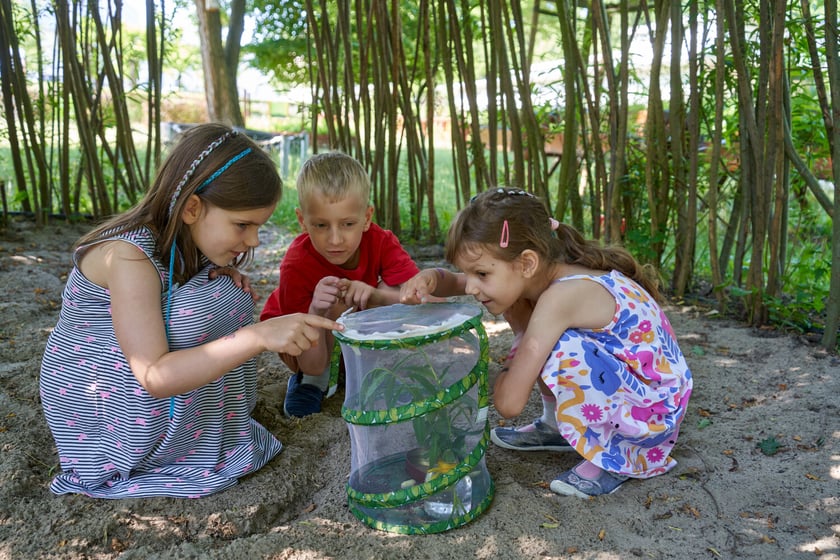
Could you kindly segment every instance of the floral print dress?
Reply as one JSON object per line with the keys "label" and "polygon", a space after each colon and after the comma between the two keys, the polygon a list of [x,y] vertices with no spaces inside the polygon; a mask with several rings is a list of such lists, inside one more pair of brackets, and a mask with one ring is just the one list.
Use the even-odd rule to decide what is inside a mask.
{"label": "floral print dress", "polygon": [[556,417],[561,433],[575,450],[587,460],[608,471],[637,478],[646,478],[669,471],[677,462],[669,455],[676,441],[692,389],[692,376],[669,322],[661,308],[643,288],[617,270],[601,276],[577,275],[555,280],[559,282],[582,278],[597,282],[616,298],[616,312],[610,324],[600,329],[569,329],[560,337],[542,370],[541,377],[557,398]]}
{"label": "floral print dress", "polygon": [[[44,413],[57,445],[61,470],[49,486],[55,494],[78,493],[99,498],[147,497],[152,496],[200,497],[233,486],[238,478],[257,470],[283,449],[281,444],[269,431],[250,417],[256,401],[256,361],[251,359],[210,384],[170,399],[152,398],[134,377],[114,335],[109,291],[91,282],[74,266],[65,287],[59,320],[48,340],[41,366],[40,393]],[[254,301],[225,275],[209,281],[207,267],[183,285],[173,288],[169,334],[170,349],[184,349],[228,335],[253,321]],[[149,258],[161,276],[161,309],[165,311],[169,272],[154,255],[155,240],[150,230],[143,228],[114,236],[137,247],[139,256]],[[73,257],[77,262],[83,247]]]}

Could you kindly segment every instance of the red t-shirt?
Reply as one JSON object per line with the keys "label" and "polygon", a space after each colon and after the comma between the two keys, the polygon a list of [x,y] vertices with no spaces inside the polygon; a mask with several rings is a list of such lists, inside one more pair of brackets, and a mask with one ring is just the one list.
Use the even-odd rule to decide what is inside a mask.
{"label": "red t-shirt", "polygon": [[369,229],[361,237],[359,264],[355,269],[345,269],[330,263],[315,250],[308,234],[303,233],[294,240],[280,263],[279,285],[268,298],[260,316],[260,320],[298,312],[307,313],[317,284],[324,277],[331,276],[364,282],[371,286],[378,286],[380,281],[390,286],[397,286],[407,281],[420,271],[394,234],[372,223]]}

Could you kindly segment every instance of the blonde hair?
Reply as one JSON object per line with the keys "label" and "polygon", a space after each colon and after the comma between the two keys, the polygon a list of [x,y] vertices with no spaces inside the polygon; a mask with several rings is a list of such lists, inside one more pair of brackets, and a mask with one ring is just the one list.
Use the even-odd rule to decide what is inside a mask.
{"label": "blonde hair", "polygon": [[342,200],[349,196],[357,196],[364,205],[369,203],[371,185],[369,175],[360,162],[348,155],[341,152],[333,151],[313,155],[305,161],[298,175],[296,184],[300,209],[305,210],[307,201],[313,193],[318,192],[332,202]]}
{"label": "blonde hair", "polygon": [[652,268],[641,264],[623,247],[613,245],[605,246],[594,240],[587,240],[572,226],[561,223],[553,230],[549,214],[543,202],[533,195],[519,189],[493,188],[475,196],[471,202],[458,213],[448,232],[445,253],[446,260],[453,262],[458,256],[477,250],[485,251],[501,260],[512,262],[527,248],[536,252],[544,263],[576,264],[596,270],[618,270],[641,285],[655,299],[659,299],[658,278]]}

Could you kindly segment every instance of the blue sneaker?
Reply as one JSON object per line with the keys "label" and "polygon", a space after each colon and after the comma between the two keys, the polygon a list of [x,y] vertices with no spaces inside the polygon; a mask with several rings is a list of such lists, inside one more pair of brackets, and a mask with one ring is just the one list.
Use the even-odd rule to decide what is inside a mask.
{"label": "blue sneaker", "polygon": [[321,402],[324,396],[324,392],[320,388],[310,384],[301,383],[303,373],[299,372],[290,377],[287,386],[287,391],[284,402],[284,414],[288,417],[302,417],[321,412]]}
{"label": "blue sneaker", "polygon": [[573,449],[559,432],[550,428],[538,418],[530,425],[517,428],[505,428],[499,427],[491,430],[491,440],[500,447],[518,451],[573,451]]}
{"label": "blue sneaker", "polygon": [[617,491],[621,485],[629,479],[629,477],[611,473],[602,469],[600,473],[596,479],[591,479],[585,478],[578,474],[574,469],[581,464],[559,475],[557,479],[553,480],[550,485],[551,491],[561,495],[575,496],[586,499],[592,497],[611,494]]}

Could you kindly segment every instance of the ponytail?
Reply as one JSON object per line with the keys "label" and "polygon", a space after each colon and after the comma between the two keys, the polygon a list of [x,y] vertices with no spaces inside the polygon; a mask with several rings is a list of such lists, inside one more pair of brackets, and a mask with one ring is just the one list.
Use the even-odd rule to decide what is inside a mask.
{"label": "ponytail", "polygon": [[642,265],[623,247],[615,245],[602,246],[596,240],[587,240],[574,228],[566,224],[561,223],[556,231],[558,245],[562,254],[562,261],[571,264],[577,264],[589,268],[601,270],[608,270],[615,269],[632,279],[643,287],[654,300],[659,300],[660,296],[658,277],[654,268],[650,265]]}

